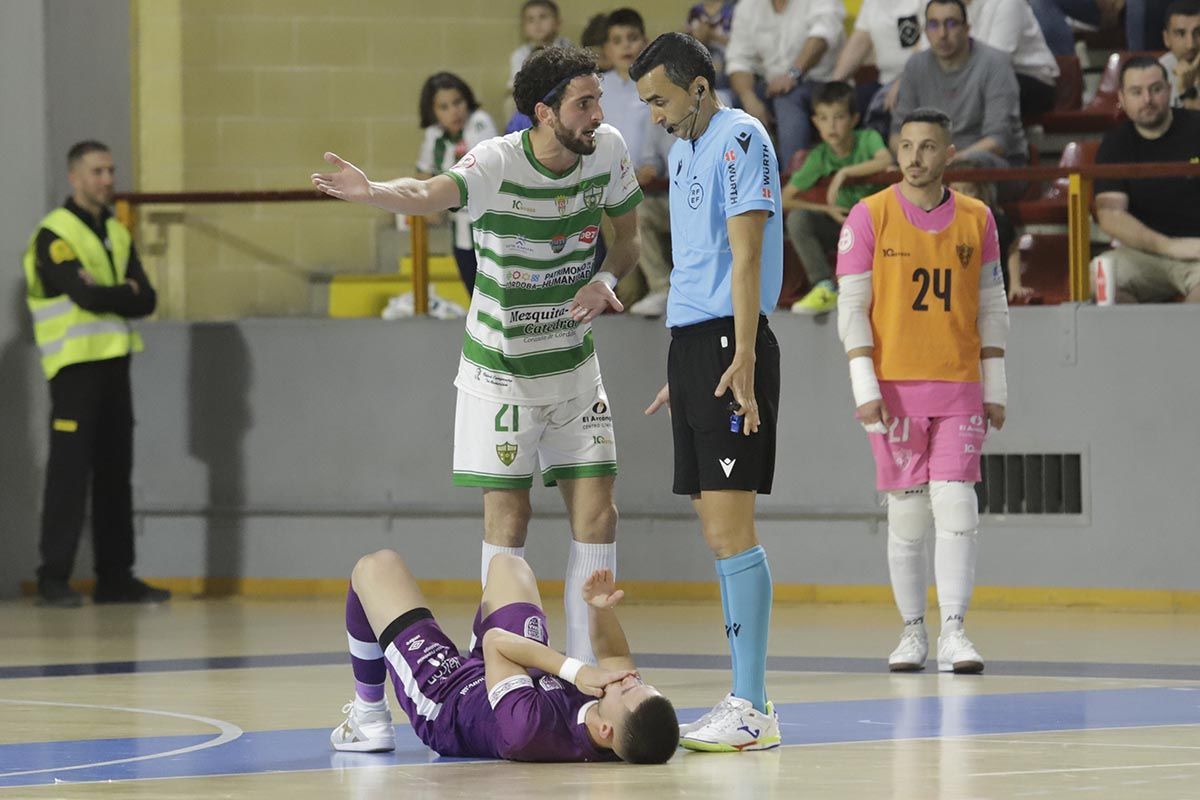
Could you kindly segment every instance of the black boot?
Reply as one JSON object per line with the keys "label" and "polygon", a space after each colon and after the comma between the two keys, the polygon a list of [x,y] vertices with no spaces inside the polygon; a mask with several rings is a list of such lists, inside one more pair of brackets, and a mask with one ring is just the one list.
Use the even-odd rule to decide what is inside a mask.
{"label": "black boot", "polygon": [[153,587],[132,576],[119,579],[98,579],[96,585],[93,596],[94,603],[98,604],[119,603],[160,603],[169,600],[171,594],[169,590]]}
{"label": "black boot", "polygon": [[59,608],[75,608],[82,606],[82,595],[71,588],[66,580],[56,579],[38,579],[38,595],[36,603],[38,606]]}

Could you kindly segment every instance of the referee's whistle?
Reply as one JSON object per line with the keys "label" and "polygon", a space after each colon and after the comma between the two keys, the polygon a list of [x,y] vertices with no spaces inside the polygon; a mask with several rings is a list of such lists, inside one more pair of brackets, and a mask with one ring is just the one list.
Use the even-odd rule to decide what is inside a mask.
{"label": "referee's whistle", "polygon": [[731,412],[730,421],[730,432],[735,433],[741,433],[744,416],[738,414],[741,408],[740,404],[735,400],[730,400],[727,406],[727,410]]}

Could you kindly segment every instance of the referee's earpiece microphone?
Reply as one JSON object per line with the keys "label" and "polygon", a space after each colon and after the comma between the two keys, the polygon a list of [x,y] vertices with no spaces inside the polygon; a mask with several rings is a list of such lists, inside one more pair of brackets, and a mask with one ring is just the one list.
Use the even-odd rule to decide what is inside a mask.
{"label": "referee's earpiece microphone", "polygon": [[695,95],[695,102],[692,109],[678,122],[672,125],[666,126],[667,133],[673,135],[679,130],[686,119],[692,118],[693,122],[691,127],[694,127],[694,119],[699,112],[700,108],[700,100],[705,91],[705,87],[702,85],[697,88]]}

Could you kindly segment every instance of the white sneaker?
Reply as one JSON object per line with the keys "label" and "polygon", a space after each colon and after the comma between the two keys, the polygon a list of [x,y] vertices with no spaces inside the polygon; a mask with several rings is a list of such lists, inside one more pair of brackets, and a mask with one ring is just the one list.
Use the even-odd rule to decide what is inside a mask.
{"label": "white sneaker", "polygon": [[755,710],[750,702],[744,699],[731,696],[726,699],[727,704],[723,711],[715,714],[705,725],[682,736],[680,743],[685,749],[708,752],[734,752],[771,749],[781,744],[779,722],[772,703],[768,701],[765,713]]}
{"label": "white sneaker", "polygon": [[666,311],[668,299],[668,291],[661,291],[651,293],[629,306],[629,313],[635,315],[649,318],[662,316]]}
{"label": "white sneaker", "polygon": [[926,632],[923,626],[914,624],[906,627],[897,647],[890,655],[888,662],[890,671],[895,672],[923,671],[928,655],[929,646]]}
{"label": "white sneaker", "polygon": [[686,735],[705,726],[717,716],[723,714],[727,711],[734,697],[731,692],[709,711],[696,720],[690,723],[680,724],[680,733],[681,737]]}
{"label": "white sneaker", "polygon": [[395,733],[391,716],[385,701],[382,711],[365,709],[357,698],[342,708],[342,712],[348,715],[346,720],[331,732],[330,740],[334,750],[357,752],[378,752],[393,751],[395,747]]}
{"label": "white sneaker", "polygon": [[385,320],[392,320],[412,317],[414,314],[414,300],[411,292],[407,292],[400,295],[390,298],[387,304],[381,314],[381,318]]}
{"label": "white sneaker", "polygon": [[964,632],[960,629],[938,637],[938,670],[945,672],[953,672],[957,674],[977,674],[984,671],[984,661],[970,640],[966,637]]}

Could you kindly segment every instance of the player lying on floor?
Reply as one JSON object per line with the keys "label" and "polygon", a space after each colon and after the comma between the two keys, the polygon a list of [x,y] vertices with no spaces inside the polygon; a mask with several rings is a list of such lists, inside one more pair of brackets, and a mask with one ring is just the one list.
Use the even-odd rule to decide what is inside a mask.
{"label": "player lying on floor", "polygon": [[534,574],[523,558],[498,554],[490,563],[486,587],[473,626],[478,645],[465,659],[434,619],[410,570],[395,551],[383,550],[360,558],[353,570],[346,603],[346,625],[356,688],[355,699],[342,709],[349,717],[330,736],[336,750],[367,752],[392,751],[396,740],[383,685],[389,673],[398,699],[420,740],[440,755],[552,762],[623,760],[633,763],[665,763],[677,748],[680,730],[671,702],[640,679],[613,608],[623,596],[609,570],[599,570],[584,584],[583,595],[589,606],[591,640],[598,665],[585,665],[548,647],[548,630]]}

